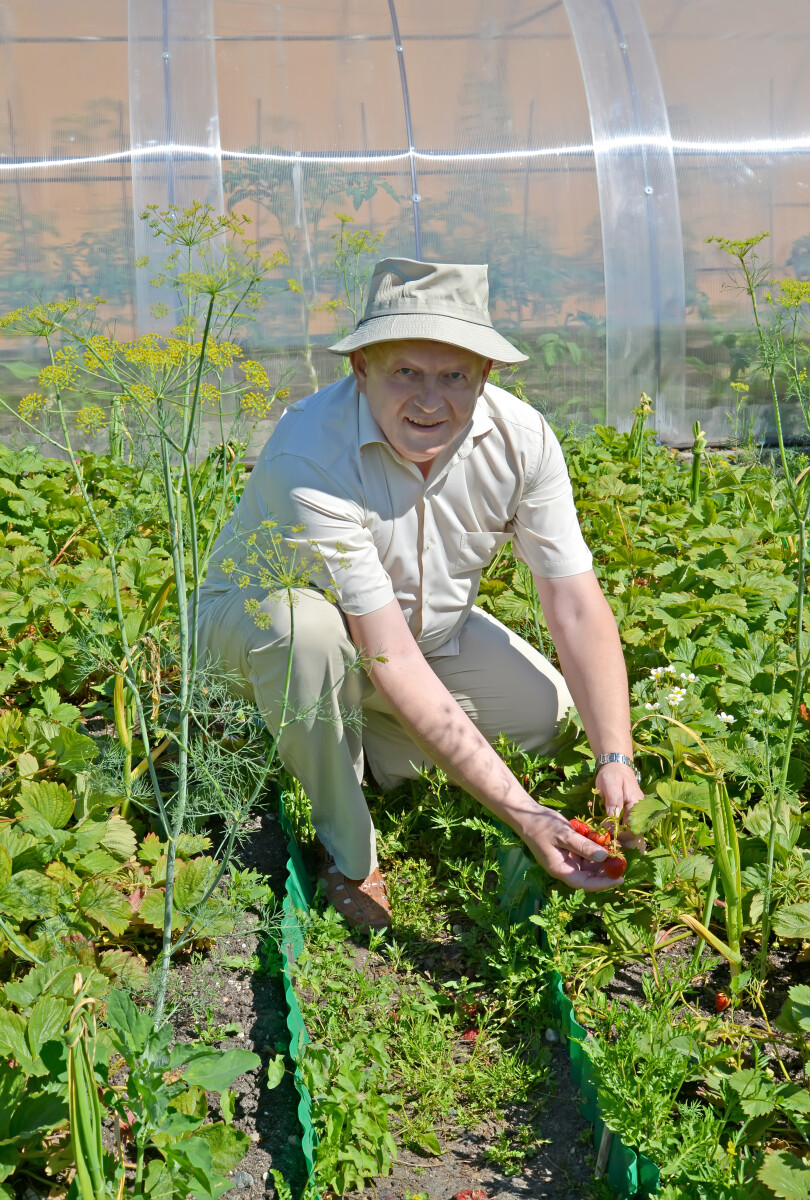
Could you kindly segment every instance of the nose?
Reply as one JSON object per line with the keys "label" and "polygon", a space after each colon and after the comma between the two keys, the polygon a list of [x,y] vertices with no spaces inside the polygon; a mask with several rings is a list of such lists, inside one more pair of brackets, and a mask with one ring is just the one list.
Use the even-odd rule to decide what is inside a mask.
{"label": "nose", "polygon": [[443,404],[438,378],[433,378],[426,376],[423,380],[423,385],[415,399],[419,409],[427,415],[431,415],[437,412]]}

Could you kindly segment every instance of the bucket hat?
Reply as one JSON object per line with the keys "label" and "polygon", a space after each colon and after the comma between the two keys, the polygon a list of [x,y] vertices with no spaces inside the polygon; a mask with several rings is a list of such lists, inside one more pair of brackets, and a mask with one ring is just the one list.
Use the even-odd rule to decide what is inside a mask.
{"label": "bucket hat", "polygon": [[402,258],[386,258],[376,263],[370,282],[364,314],[354,331],[329,348],[333,353],[343,355],[378,342],[409,339],[429,340],[463,348],[501,365],[515,364],[527,358],[493,328],[488,308],[489,290],[486,265],[426,263]]}

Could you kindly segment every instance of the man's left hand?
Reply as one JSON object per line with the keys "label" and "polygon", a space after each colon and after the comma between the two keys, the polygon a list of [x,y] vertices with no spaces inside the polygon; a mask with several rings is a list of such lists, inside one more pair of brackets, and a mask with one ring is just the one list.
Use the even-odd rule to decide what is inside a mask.
{"label": "man's left hand", "polygon": [[[616,819],[620,825],[628,825],[631,809],[644,796],[632,768],[624,764],[610,762],[601,767],[596,776],[595,787],[604,802],[607,817]],[[619,841],[628,848],[645,849],[645,843],[643,838],[628,831],[619,833]]]}

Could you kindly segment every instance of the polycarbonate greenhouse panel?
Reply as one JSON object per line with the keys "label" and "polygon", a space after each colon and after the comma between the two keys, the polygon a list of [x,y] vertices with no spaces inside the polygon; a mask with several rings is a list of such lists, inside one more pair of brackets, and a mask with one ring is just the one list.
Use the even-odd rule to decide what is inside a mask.
{"label": "polycarbonate greenhouse panel", "polygon": [[[320,0],[261,3],[247,0],[13,0],[0,7],[0,299],[7,309],[38,295],[103,295],[121,334],[158,327],[150,309],[161,294],[131,264],[157,247],[137,216],[148,203],[185,205],[194,199],[248,214],[262,250],[287,252],[289,276],[302,288],[278,295],[244,333],[275,379],[288,380],[293,396],[330,381],[341,368],[323,349],[353,315],[323,307],[340,290],[334,250],[340,230],[368,231],[377,253],[489,263],[493,313],[499,326],[532,356],[522,373],[528,396],[559,420],[628,422],[642,390],[653,396],[658,429],[672,443],[687,443],[698,417],[715,440],[729,435],[730,385],[747,358],[750,320],[741,296],[726,287],[727,259],[705,237],[771,232],[765,251],[778,272],[810,277],[810,80],[804,61],[810,26],[810,7],[783,0],[765,6],[754,0],[468,0]],[[0,340],[0,390],[11,397],[29,390],[23,346]]]}

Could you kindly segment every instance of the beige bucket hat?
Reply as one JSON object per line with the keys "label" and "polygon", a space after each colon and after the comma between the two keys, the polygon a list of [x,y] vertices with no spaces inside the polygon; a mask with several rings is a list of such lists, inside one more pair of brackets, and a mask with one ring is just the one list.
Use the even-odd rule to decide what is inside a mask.
{"label": "beige bucket hat", "polygon": [[463,348],[491,360],[497,365],[512,365],[526,360],[527,356],[521,353],[493,328],[488,309],[489,291],[486,265],[424,263],[409,259],[387,258],[376,263],[370,282],[364,315],[354,331],[328,349],[341,356],[377,342],[410,339],[420,339],[439,342]]}

